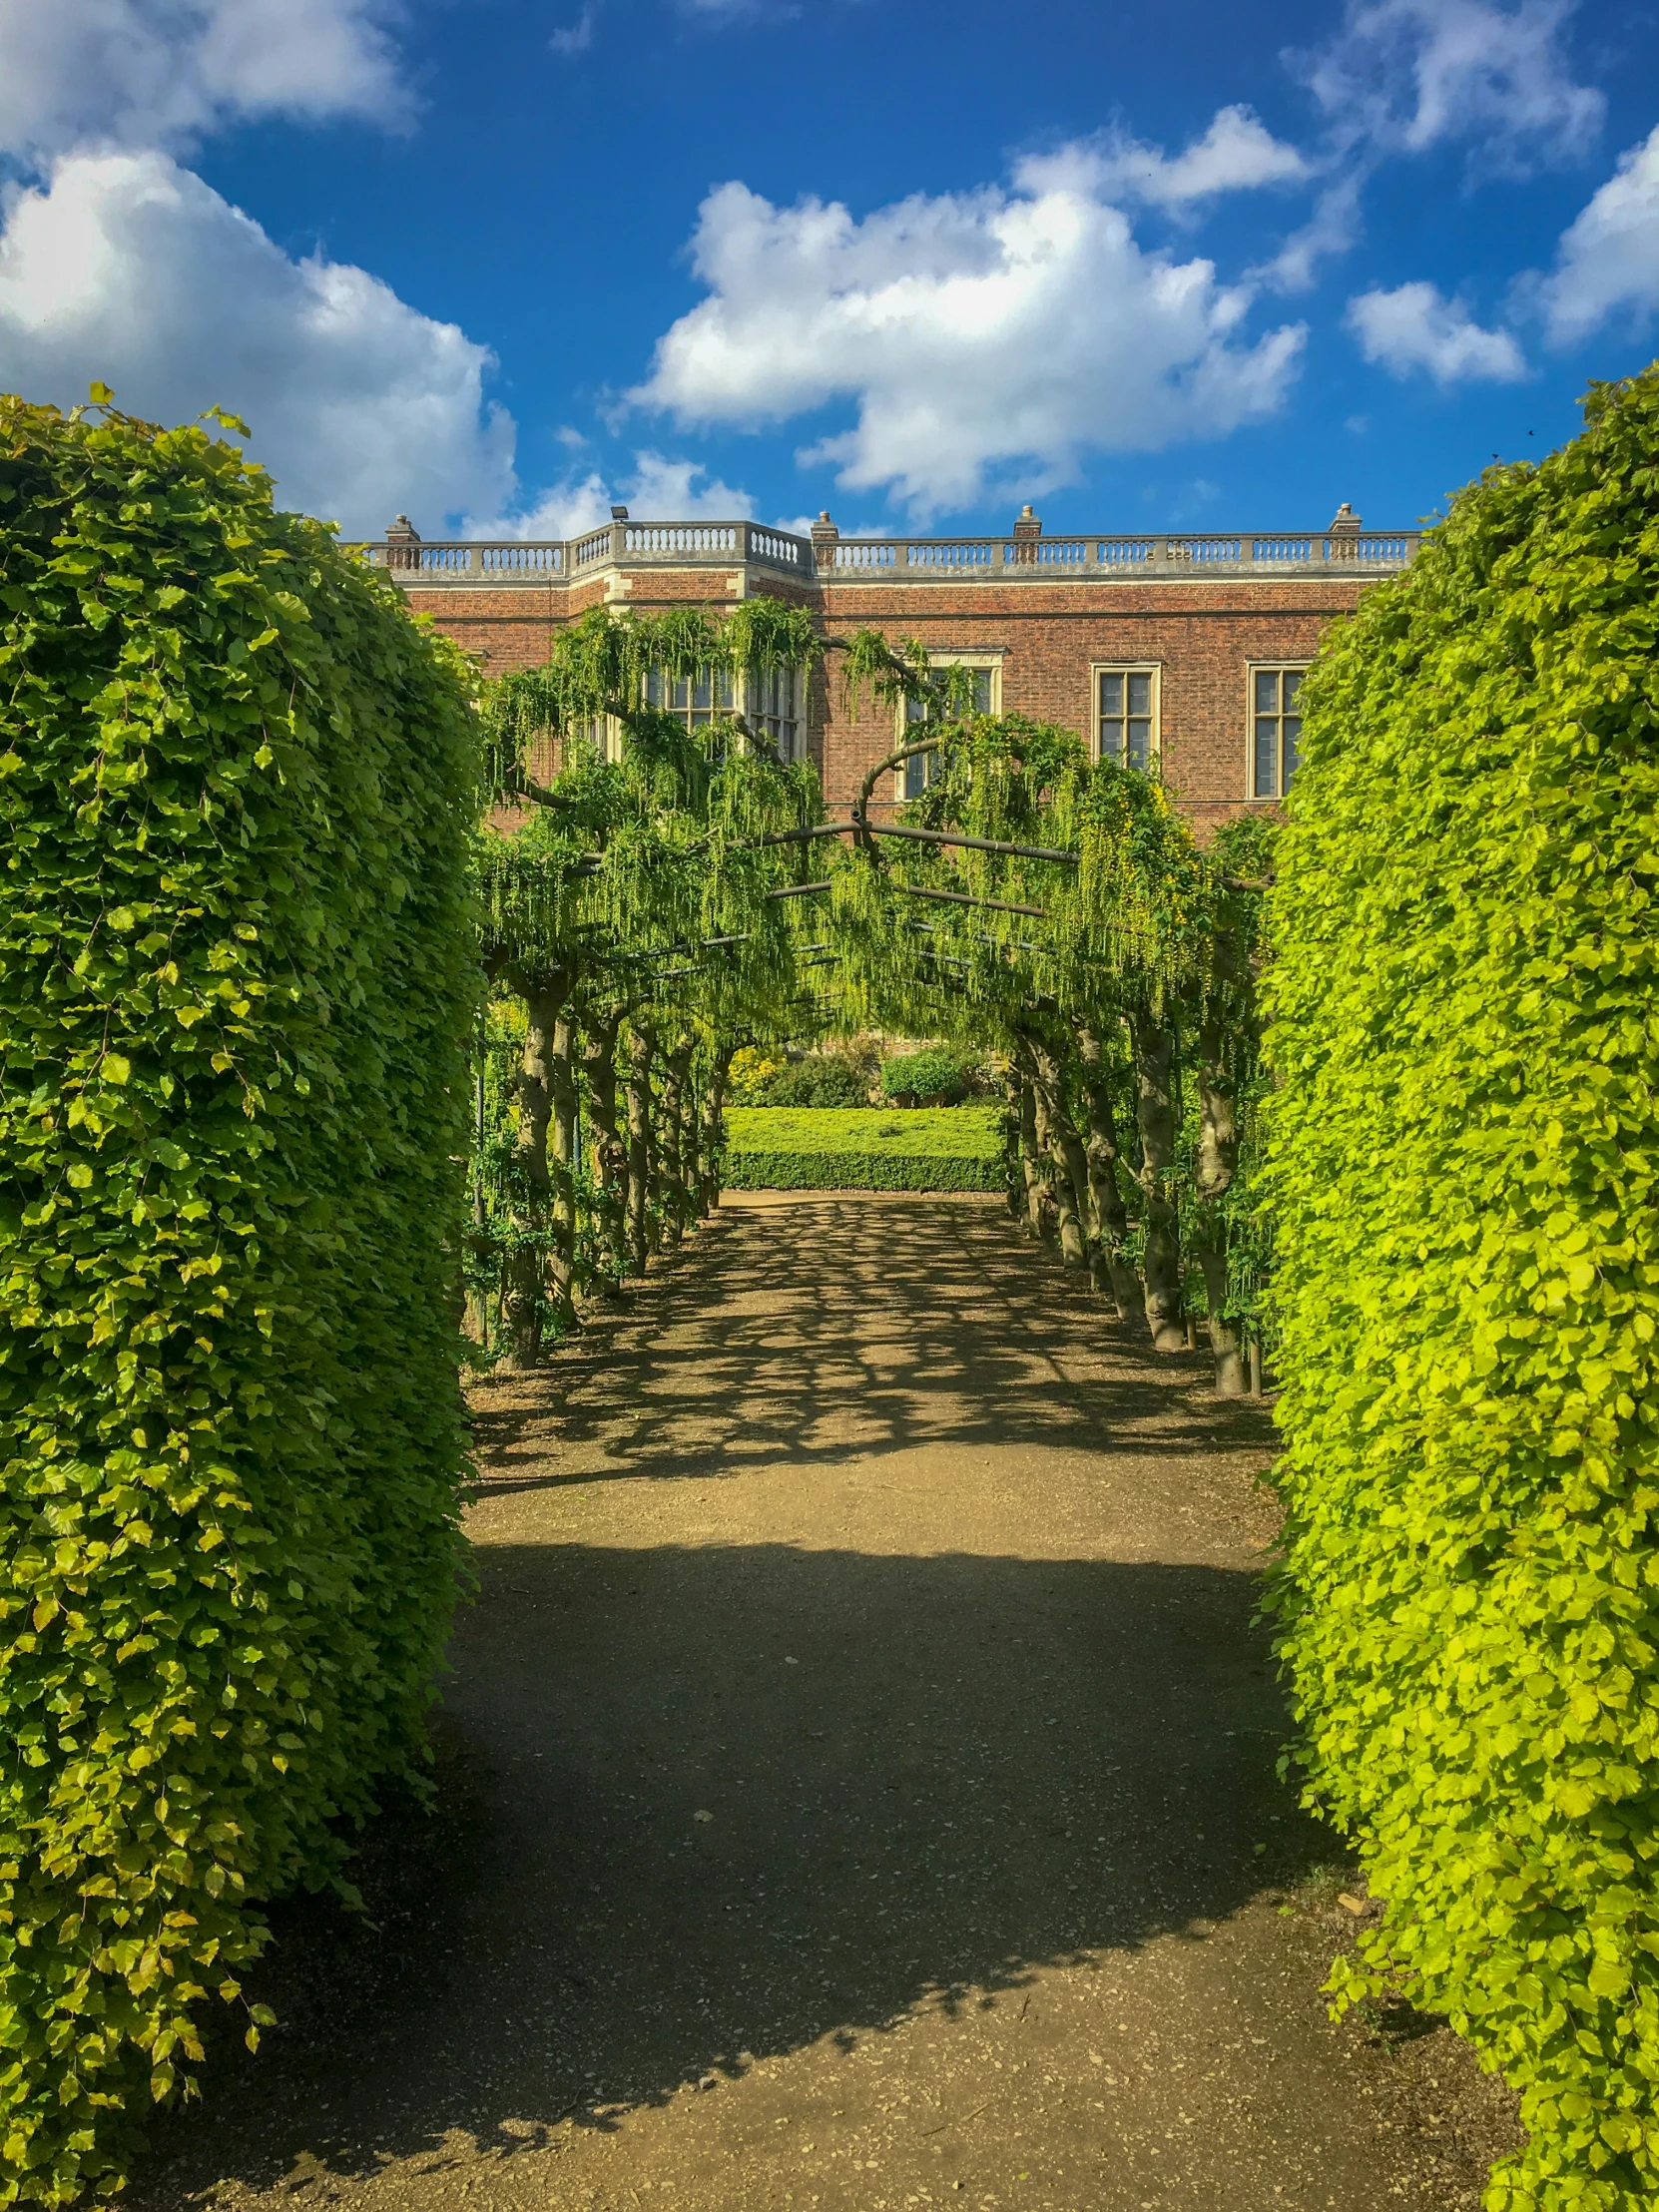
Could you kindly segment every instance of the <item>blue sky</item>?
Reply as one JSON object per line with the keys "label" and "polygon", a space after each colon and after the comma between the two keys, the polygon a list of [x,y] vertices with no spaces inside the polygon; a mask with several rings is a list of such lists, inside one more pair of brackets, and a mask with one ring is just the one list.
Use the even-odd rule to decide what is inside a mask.
{"label": "blue sky", "polygon": [[246,416],[284,499],[371,535],[400,508],[425,532],[566,535],[625,498],[637,513],[800,519],[829,506],[844,531],[998,526],[1031,497],[1049,528],[1319,528],[1345,497],[1375,526],[1410,524],[1493,457],[1537,453],[1571,433],[1586,380],[1629,373],[1659,349],[1659,6],[1622,0],[1355,0],[1281,5],[1168,0],[1158,11],[1049,0],[1042,10],[951,0],[0,0],[0,386],[67,403],[101,376],[133,410],[181,420],[216,402]]}

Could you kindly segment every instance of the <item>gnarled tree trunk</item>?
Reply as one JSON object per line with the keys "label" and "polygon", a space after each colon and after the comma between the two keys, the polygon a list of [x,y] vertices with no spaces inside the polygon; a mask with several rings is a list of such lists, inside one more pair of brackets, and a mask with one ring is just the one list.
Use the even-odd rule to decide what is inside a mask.
{"label": "gnarled tree trunk", "polygon": [[665,1203],[661,1239],[667,1250],[680,1245],[690,1211],[684,1154],[683,1106],[695,1040],[686,1038],[663,1057],[664,1079],[657,1117],[662,1186]]}
{"label": "gnarled tree trunk", "polygon": [[1097,1289],[1108,1289],[1121,1320],[1129,1321],[1141,1305],[1140,1286],[1124,1255],[1129,1225],[1128,1212],[1116,1174],[1120,1155],[1112,1096],[1112,1074],[1099,1037],[1085,1025],[1077,1025],[1075,1032],[1089,1123],[1086,1169],[1094,1216],[1093,1230],[1096,1242],[1091,1252],[1091,1272]]}
{"label": "gnarled tree trunk", "polygon": [[1027,1184],[1031,1233],[1042,1240],[1052,1224],[1057,1230],[1068,1202],[1057,1157],[1049,1130],[1046,1100],[1027,1037],[1016,1038],[1017,1061],[1023,1081],[1024,1099],[1030,1103],[1031,1174]]}
{"label": "gnarled tree trunk", "polygon": [[1024,1195],[1024,1226],[1032,1237],[1040,1240],[1044,1231],[1043,1212],[1044,1189],[1036,1128],[1036,1107],[1034,1086],[1028,1073],[1016,1069],[1017,1140]]}
{"label": "gnarled tree trunk", "polygon": [[1228,1396],[1247,1394],[1247,1383],[1239,1329],[1223,1316],[1228,1288],[1226,1230],[1220,1208],[1236,1172],[1238,1147],[1236,1100],[1223,1063],[1221,1032],[1211,1025],[1201,1038],[1198,1076],[1200,1121],[1195,1181],[1200,1210],[1195,1249],[1204,1276],[1217,1393]]}
{"label": "gnarled tree trunk", "polygon": [[1043,1038],[1028,1033],[1024,1038],[1035,1080],[1038,1139],[1053,1161],[1061,1255],[1068,1266],[1086,1268],[1091,1204],[1085,1152],[1065,1102],[1063,1072],[1058,1056]]}
{"label": "gnarled tree trunk", "polygon": [[631,1273],[644,1275],[650,1252],[650,1200],[652,1192],[653,1167],[651,1070],[655,1051],[655,1037],[648,1024],[631,1023],[630,1054],[625,1090],[628,1134],[627,1248]]}
{"label": "gnarled tree trunk", "polygon": [[577,1162],[578,1096],[574,1062],[576,1031],[571,1020],[560,1018],[551,1031],[547,1068],[551,1110],[549,1122],[549,1241],[547,1257],[547,1291],[550,1310],[561,1331],[572,1329],[575,1321],[574,1286],[576,1229],[575,1171]]}
{"label": "gnarled tree trunk", "polygon": [[1132,1031],[1137,1075],[1137,1115],[1142,1148],[1141,1178],[1146,1242],[1143,1275],[1145,1310],[1155,1349],[1166,1354],[1186,1349],[1181,1317],[1180,1262],[1177,1209],[1171,1185],[1175,1138],[1173,1099],[1173,1038],[1167,1029],[1143,1015],[1134,1022]]}
{"label": "gnarled tree trunk", "polygon": [[724,1101],[729,1069],[735,1048],[729,1045],[718,1048],[714,1056],[703,1106],[699,1135],[698,1195],[700,1214],[706,1219],[719,1203],[721,1192],[721,1170],[725,1139]]}
{"label": "gnarled tree trunk", "polygon": [[628,1271],[626,1232],[628,1189],[628,1153],[619,1128],[614,1045],[622,1016],[615,1010],[590,1022],[584,1029],[582,1064],[587,1081],[592,1129],[591,1143],[596,1221],[601,1266],[609,1288]]}
{"label": "gnarled tree trunk", "polygon": [[527,1007],[527,1026],[517,1083],[518,1108],[511,1213],[512,1237],[504,1266],[502,1307],[509,1365],[521,1369],[534,1368],[540,1357],[549,1297],[544,1244],[551,1226],[551,1181],[548,1156],[548,1134],[553,1111],[553,1070],[554,1033],[571,987],[571,977],[562,970],[535,980],[518,973],[509,977]]}

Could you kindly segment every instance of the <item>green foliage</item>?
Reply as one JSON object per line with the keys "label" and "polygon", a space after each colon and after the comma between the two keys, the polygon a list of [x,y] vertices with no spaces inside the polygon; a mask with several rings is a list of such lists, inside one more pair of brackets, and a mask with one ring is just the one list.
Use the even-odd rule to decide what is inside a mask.
{"label": "green foliage", "polygon": [[[711,729],[712,749],[698,748],[677,716],[653,712],[647,698],[652,674],[678,680],[713,671],[729,676],[811,668],[823,657],[824,645],[807,610],[763,595],[740,603],[722,617],[698,607],[676,607],[654,616],[596,606],[554,635],[546,665],[506,675],[489,687],[486,712],[491,778],[509,795],[527,785],[529,745],[540,736],[558,736],[571,760],[592,727],[611,716],[628,722],[632,752],[653,751],[676,796],[697,805],[709,756],[723,752],[735,718],[727,715]],[[572,796],[562,787],[561,805],[572,805]]]}
{"label": "green foliage", "polygon": [[1001,1190],[1006,1180],[1006,1116],[996,1109],[966,1108],[888,1114],[867,1109],[847,1111],[733,1108],[725,1182],[733,1189]]}
{"label": "green foliage", "polygon": [[1286,1349],[1285,1565],[1277,1601],[1313,1800],[1359,1841],[1386,1918],[1337,1984],[1342,2001],[1392,1984],[1448,2018],[1519,2091],[1530,2144],[1495,2172],[1486,2202],[1504,2212],[1637,2212],[1659,2193],[1659,369],[1592,393],[1585,434],[1536,467],[1496,467],[1457,500],[1406,576],[1372,591],[1308,678],[1302,765],[1271,898],[1271,1189],[1278,1231],[1278,1311]]}
{"label": "green foliage", "polygon": [[911,1097],[920,1103],[951,1104],[962,1096],[966,1087],[966,1072],[960,1055],[941,1047],[930,1047],[884,1061],[881,1070],[882,1092],[889,1099]]}
{"label": "green foliage", "polygon": [[798,1062],[787,1062],[763,1081],[751,1086],[744,1102],[761,1108],[849,1109],[867,1106],[866,1087],[847,1060],[833,1053],[811,1053]]}
{"label": "green foliage", "polygon": [[7,830],[0,927],[0,1479],[4,1487],[0,1730],[10,1750],[0,1788],[0,2201],[55,2205],[118,2184],[138,2112],[174,2090],[201,2049],[210,1992],[240,2002],[238,1971],[264,1941],[258,1901],[333,1875],[381,1777],[420,1761],[425,1705],[452,1603],[462,1445],[454,1379],[462,1058],[474,987],[463,847],[477,787],[462,665],[314,523],[273,512],[269,480],[207,434],[0,401],[0,803]]}

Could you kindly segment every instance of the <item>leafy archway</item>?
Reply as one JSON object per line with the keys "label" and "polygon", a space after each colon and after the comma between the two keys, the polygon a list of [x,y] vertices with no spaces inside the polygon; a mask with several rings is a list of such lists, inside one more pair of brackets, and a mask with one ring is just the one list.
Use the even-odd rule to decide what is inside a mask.
{"label": "leafy archway", "polygon": [[[471,1329],[490,1349],[523,1366],[709,1209],[719,1192],[726,1071],[740,1046],[810,1043],[867,1028],[967,1045],[1006,1072],[1015,1209],[1163,1352],[1185,1347],[1194,1310],[1206,1316],[1222,1392],[1244,1390],[1262,1261],[1247,1199],[1250,1110],[1259,1079],[1254,957],[1267,825],[1246,821],[1202,848],[1158,782],[1111,762],[1092,762],[1078,738],[1051,725],[974,713],[969,676],[871,631],[826,640],[803,610],[757,598],[721,619],[691,608],[656,617],[597,608],[557,638],[546,667],[500,678],[483,701],[497,810],[477,848],[491,1004],[478,1058]],[[871,698],[908,737],[871,769],[849,818],[830,822],[811,766],[785,758],[749,704],[779,675],[839,681],[851,709]],[[920,758],[924,788],[890,823],[870,817],[877,779]]]}

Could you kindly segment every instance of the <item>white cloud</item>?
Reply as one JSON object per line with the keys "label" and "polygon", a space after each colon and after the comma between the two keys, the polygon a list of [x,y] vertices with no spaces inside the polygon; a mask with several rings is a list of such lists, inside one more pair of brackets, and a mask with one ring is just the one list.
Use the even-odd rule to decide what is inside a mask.
{"label": "white cloud", "polygon": [[574,23],[555,29],[549,37],[549,47],[562,58],[573,58],[588,51],[594,43],[599,11],[597,0],[588,0]]}
{"label": "white cloud", "polygon": [[363,270],[314,257],[294,263],[250,219],[163,153],[72,155],[58,162],[45,188],[10,193],[0,245],[0,387],[63,403],[82,398],[93,378],[110,382],[123,409],[172,422],[221,403],[253,424],[252,453],[273,469],[282,504],[338,519],[349,535],[375,535],[398,509],[429,518],[507,504],[513,490],[511,419],[483,402],[482,382],[491,356],[454,325],[425,317]]}
{"label": "white cloud", "polygon": [[1389,290],[1373,289],[1350,300],[1347,319],[1367,359],[1401,377],[1421,368],[1443,385],[1469,381],[1517,381],[1527,374],[1526,362],[1513,336],[1508,331],[1489,329],[1474,322],[1461,302],[1445,299],[1432,283],[1417,280]]}
{"label": "white cloud", "polygon": [[1601,187],[1560,240],[1555,271],[1536,287],[1551,341],[1563,345],[1576,342],[1621,308],[1649,314],[1659,305],[1659,132],[1657,128],[1646,141],[1621,156],[1615,176]]}
{"label": "white cloud", "polygon": [[648,449],[635,454],[635,473],[624,482],[625,497],[645,516],[667,519],[746,519],[753,515],[754,503],[749,494],[714,477],[701,484],[697,480],[708,475],[703,465],[669,458]]}
{"label": "white cloud", "polygon": [[1294,148],[1273,138],[1248,106],[1234,105],[1219,110],[1204,135],[1171,160],[1161,149],[1115,135],[1094,144],[1074,144],[1051,156],[1030,158],[1020,165],[1019,180],[1026,191],[1069,189],[1089,192],[1100,198],[1134,199],[1172,211],[1230,192],[1301,182],[1310,174],[1306,159]]}
{"label": "white cloud", "polygon": [[722,22],[748,19],[787,20],[801,13],[797,0],[676,0],[682,11],[694,17],[711,18]]}
{"label": "white cloud", "polygon": [[176,146],[229,121],[276,116],[314,121],[358,116],[392,124],[405,120],[411,107],[393,49],[382,28],[383,0],[0,0],[0,149],[37,162],[78,146],[123,147]]}
{"label": "white cloud", "polygon": [[1606,104],[1601,92],[1575,82],[1563,34],[1576,0],[1349,0],[1340,29],[1322,48],[1285,54],[1286,65],[1310,88],[1327,115],[1326,139],[1311,167],[1329,177],[1311,219],[1254,276],[1282,293],[1308,289],[1318,278],[1321,264],[1350,250],[1361,235],[1363,194],[1382,163],[1464,141],[1470,176],[1525,176],[1542,164],[1569,162],[1586,154],[1600,130]]}
{"label": "white cloud", "polygon": [[[572,476],[542,491],[528,507],[514,504],[508,512],[467,512],[458,523],[459,537],[489,541],[545,542],[574,538],[610,520],[610,506],[615,495],[596,470],[579,478]],[[436,527],[424,530],[426,535],[437,535]],[[419,515],[415,515],[416,524],[424,528]]]}
{"label": "white cloud", "polygon": [[855,221],[844,206],[809,200],[783,210],[734,182],[705,200],[694,244],[695,267],[711,293],[661,338],[649,380],[630,397],[690,423],[763,423],[852,398],[857,424],[803,457],[835,462],[848,488],[888,487],[920,514],[975,503],[991,481],[1028,493],[1071,476],[1085,450],[1143,450],[1225,432],[1279,408],[1295,376],[1305,332],[1298,326],[1276,328],[1250,344],[1239,337],[1251,293],[1218,282],[1213,263],[1141,252],[1124,217],[1091,187],[1086,150],[1068,175],[1052,156],[1017,173],[1014,190],[913,198]]}
{"label": "white cloud", "polygon": [[628,504],[637,519],[670,521],[748,519],[755,507],[749,493],[709,476],[704,465],[644,449],[635,453],[633,470],[610,488],[596,469],[579,478],[573,476],[541,493],[529,508],[482,520],[469,515],[462,524],[462,534],[484,539],[539,540],[573,538],[609,520],[612,501]]}
{"label": "white cloud", "polygon": [[1293,234],[1271,261],[1249,274],[1279,292],[1294,293],[1310,289],[1318,281],[1320,262],[1349,251],[1360,234],[1360,206],[1365,177],[1364,170],[1352,170],[1322,191],[1310,220]]}
{"label": "white cloud", "polygon": [[1350,0],[1340,34],[1323,50],[1289,58],[1327,111],[1337,143],[1354,146],[1368,140],[1379,152],[1423,152],[1450,139],[1468,139],[1479,167],[1496,174],[1524,174],[1539,162],[1571,160],[1587,152],[1601,126],[1606,101],[1597,90],[1575,83],[1561,34],[1577,0],[1520,0],[1512,7],[1481,0]]}

